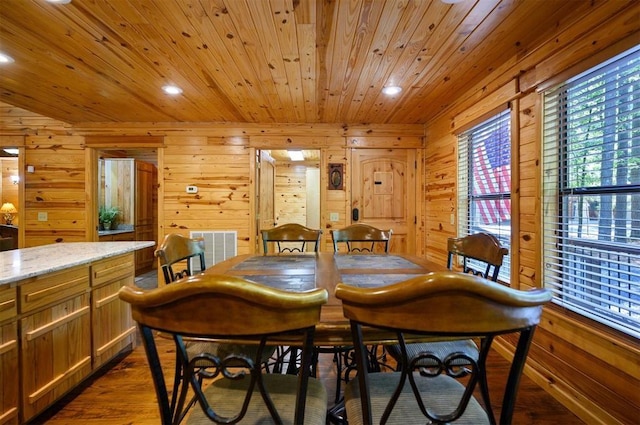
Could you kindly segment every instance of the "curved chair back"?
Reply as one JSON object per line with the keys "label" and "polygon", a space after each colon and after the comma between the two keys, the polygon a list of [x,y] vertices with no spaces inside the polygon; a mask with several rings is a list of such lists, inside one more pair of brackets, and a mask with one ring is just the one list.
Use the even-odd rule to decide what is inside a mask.
{"label": "curved chair back", "polygon": [[[448,256],[447,267],[452,270],[453,264],[453,258],[460,255],[463,259],[463,272],[471,273],[497,282],[499,271],[502,265],[504,256],[508,254],[508,249],[502,246],[499,241],[495,236],[488,233],[477,233],[459,238],[449,238],[447,243],[448,251]],[[473,260],[483,268],[483,270],[477,270],[469,260]]]}
{"label": "curved chair back", "polygon": [[366,224],[354,224],[345,228],[331,231],[334,249],[334,252],[339,252],[339,243],[345,243],[347,248],[347,252],[374,252],[376,243],[382,245],[385,253],[389,253],[389,248],[392,230],[382,230]]}
{"label": "curved chair back", "polygon": [[[421,414],[435,423],[453,422],[459,418],[466,423],[489,423],[487,413],[473,396],[480,373],[486,366],[486,359],[494,336],[512,333],[517,334],[515,355],[511,365],[502,403],[500,423],[511,423],[518,385],[534,331],[540,320],[543,305],[552,299],[549,290],[518,291],[476,276],[448,271],[432,273],[384,287],[363,288],[342,284],[337,285],[335,296],[342,301],[344,315],[350,319],[358,366],[357,380],[349,383],[345,392],[347,415],[357,423],[385,423],[383,416],[391,423]],[[485,339],[478,359],[464,358],[471,364],[466,388],[457,378],[455,363],[464,354],[454,353],[441,360],[428,351],[421,352],[417,357],[411,358],[407,355],[404,338],[404,334],[446,337],[479,337]],[[365,366],[367,353],[362,339],[362,325],[395,331],[401,347],[401,371],[392,373],[368,373]],[[438,366],[420,368],[419,361],[426,358],[438,361]],[[391,398],[397,389],[399,397]]]}
{"label": "curved chair back", "polygon": [[177,234],[167,234],[161,245],[154,253],[160,262],[166,284],[171,283],[178,279],[192,275],[191,258],[198,258],[201,272],[206,269],[204,253],[205,251],[204,239],[200,238],[193,239]]}
{"label": "curved chair back", "polygon": [[[307,243],[313,244],[313,251],[318,253],[319,244],[322,233],[322,230],[312,229],[296,223],[289,223],[270,229],[261,230],[263,245],[263,252],[267,254],[270,241],[276,243],[278,253],[291,252],[305,252]],[[293,246],[289,243],[295,243],[299,246]]]}
{"label": "curved chair back", "polygon": [[[178,423],[190,405],[187,401],[188,385],[183,385],[176,407],[170,403],[154,337],[155,331],[173,335],[177,350],[184,354],[178,358],[188,359],[181,336],[232,340],[236,339],[256,341],[260,348],[252,355],[232,353],[223,357],[203,351],[184,364],[184,380],[189,383],[201,409],[197,408],[190,414],[189,421],[200,421],[210,419],[227,423],[259,423],[256,418],[273,423],[325,423],[327,397],[321,383],[310,377],[314,330],[320,316],[321,306],[327,302],[328,294],[324,288],[300,293],[283,291],[231,276],[202,274],[186,278],[181,285],[168,285],[152,290],[143,290],[128,286],[121,288],[119,297],[131,305],[133,319],[137,321],[143,340],[154,382],[163,424]],[[302,363],[299,375],[261,374],[261,359],[270,338],[283,335],[298,339],[303,348]],[[206,374],[220,377],[204,389],[197,380],[203,363],[207,363]]]}

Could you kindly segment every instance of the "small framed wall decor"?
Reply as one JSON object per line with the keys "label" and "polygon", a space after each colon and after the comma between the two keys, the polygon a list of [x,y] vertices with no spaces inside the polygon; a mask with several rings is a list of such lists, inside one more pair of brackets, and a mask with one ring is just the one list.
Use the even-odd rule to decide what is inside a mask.
{"label": "small framed wall decor", "polygon": [[338,163],[329,164],[329,190],[343,190],[344,179],[343,168],[344,164]]}

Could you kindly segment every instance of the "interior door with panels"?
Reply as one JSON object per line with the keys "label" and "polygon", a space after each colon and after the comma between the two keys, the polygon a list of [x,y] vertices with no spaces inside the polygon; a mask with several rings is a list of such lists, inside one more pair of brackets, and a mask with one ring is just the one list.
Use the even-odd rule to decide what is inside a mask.
{"label": "interior door with panels", "polygon": [[364,223],[384,230],[392,229],[391,245],[390,252],[414,254],[415,250],[416,208],[416,154],[415,149],[352,149],[352,188],[351,192],[352,200],[352,212],[351,223]]}

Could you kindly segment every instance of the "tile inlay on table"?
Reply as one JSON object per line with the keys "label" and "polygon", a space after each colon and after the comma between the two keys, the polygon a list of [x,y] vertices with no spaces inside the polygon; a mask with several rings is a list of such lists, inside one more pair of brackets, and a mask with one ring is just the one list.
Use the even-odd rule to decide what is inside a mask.
{"label": "tile inlay on table", "polygon": [[335,261],[339,270],[346,269],[404,269],[421,268],[420,266],[409,261],[401,257],[392,255],[386,255],[383,262],[381,260],[380,255],[363,255],[358,254],[354,255],[337,255]]}
{"label": "tile inlay on table", "polygon": [[260,256],[252,257],[236,265],[231,269],[235,270],[270,270],[293,269],[314,269],[316,260],[314,256],[304,255],[285,255],[281,256]]}

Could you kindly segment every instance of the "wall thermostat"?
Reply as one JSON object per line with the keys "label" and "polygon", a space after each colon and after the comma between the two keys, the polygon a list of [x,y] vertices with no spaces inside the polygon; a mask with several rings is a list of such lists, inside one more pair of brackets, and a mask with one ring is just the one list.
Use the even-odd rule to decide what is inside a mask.
{"label": "wall thermostat", "polygon": [[187,186],[186,189],[186,193],[189,193],[194,194],[198,192],[198,190],[197,186]]}

